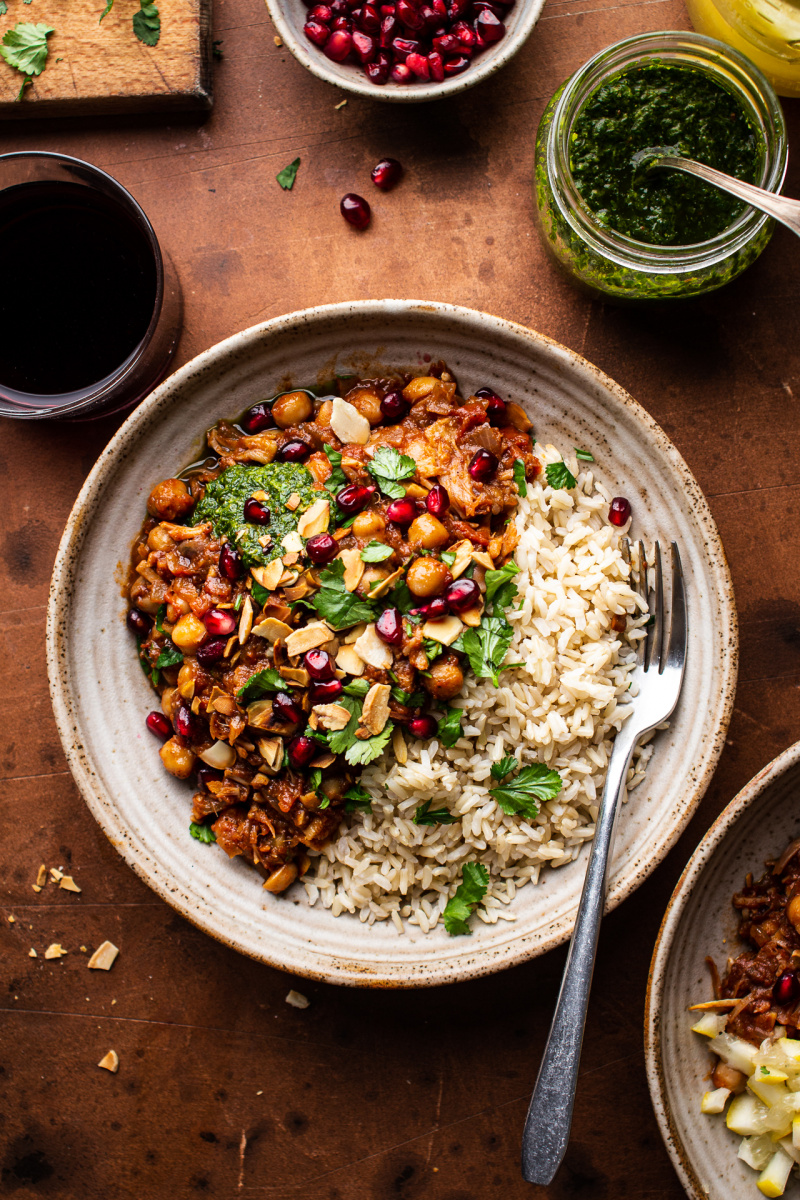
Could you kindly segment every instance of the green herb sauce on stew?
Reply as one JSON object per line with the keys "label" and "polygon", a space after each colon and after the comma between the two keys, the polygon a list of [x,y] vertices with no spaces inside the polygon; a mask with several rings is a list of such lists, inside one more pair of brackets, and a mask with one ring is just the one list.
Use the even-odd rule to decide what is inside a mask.
{"label": "green herb sauce on stew", "polygon": [[754,184],[759,179],[763,140],[739,101],[716,82],[690,67],[651,65],[626,70],[608,79],[590,95],[575,121],[571,139],[570,168],[580,196],[600,224],[637,240],[656,245],[692,245],[712,238],[730,226],[743,210],[742,203],[700,180],[672,170],[637,171],[634,155],[651,147],[665,147],[670,154],[691,158]]}
{"label": "green herb sauce on stew", "polygon": [[[234,465],[226,469],[215,479],[206,484],[204,494],[196,506],[193,519],[197,523],[210,520],[216,537],[226,536],[240,551],[247,566],[264,565],[287,552],[281,543],[285,536],[296,529],[300,517],[319,495],[313,488],[313,478],[305,466],[289,463],[272,463],[258,466]],[[244,520],[244,504],[256,492],[264,492],[270,499],[261,502],[270,510],[270,522],[266,525],[255,524]],[[300,504],[293,511],[285,507],[286,502],[293,493],[300,495]],[[266,536],[272,540],[265,548],[258,539]]]}

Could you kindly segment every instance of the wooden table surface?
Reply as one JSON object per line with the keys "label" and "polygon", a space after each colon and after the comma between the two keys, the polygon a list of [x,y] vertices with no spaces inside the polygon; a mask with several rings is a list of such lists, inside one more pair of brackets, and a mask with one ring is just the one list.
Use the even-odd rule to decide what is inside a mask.
{"label": "wooden table surface", "polygon": [[[530,1196],[588,1200],[682,1196],[652,1115],[643,1066],[642,1016],[649,959],[664,907],[687,857],[719,811],[758,769],[800,736],[800,616],[795,549],[800,541],[800,245],[783,229],[746,275],[717,294],[666,313],[621,310],[585,299],[554,274],[533,229],[531,189],[534,133],[541,111],[557,84],[602,46],[639,31],[689,26],[678,0],[549,0],[530,42],[499,76],[447,102],[406,108],[342,95],[304,71],[275,39],[261,0],[216,0],[216,110],[205,124],[22,125],[0,129],[0,150],[55,149],[90,159],[115,175],[145,207],[178,267],[187,302],[179,362],[248,325],[296,308],[356,298],[405,297],[458,302],[523,322],[587,356],[628,389],[672,437],[703,486],[727,548],[741,617],[741,664],[735,712],[718,772],[688,832],[647,883],[604,923],[570,1148],[561,1174],[549,1189],[530,1188],[518,1174],[519,1136],[564,963],[563,950],[475,983],[409,993],[348,990],[287,977],[222,947],[181,919],[134,876],[94,824],[67,771],[51,713],[44,666],[45,602],[54,554],[74,496],[118,421],[73,426],[5,421],[0,438],[4,518],[0,541],[2,838],[2,1098],[0,1102],[0,1195],[65,1200],[233,1200],[240,1196],[317,1200],[515,1200]],[[358,235],[338,215],[339,198],[350,189],[367,194],[375,211],[370,231]],[[407,178],[391,195],[379,194],[369,182],[369,168],[386,153],[402,160]],[[41,862],[68,869],[83,892],[31,888]],[[95,947],[106,938],[122,950],[111,972],[89,972],[80,946]],[[293,192],[280,191],[274,174],[297,155],[303,160]],[[800,106],[784,102],[792,146],[800,144]],[[95,1065],[111,1047],[121,1058],[116,1076]],[[284,1003],[291,986],[310,998],[303,1012]],[[64,944],[68,956],[46,962],[42,952],[52,941]],[[800,171],[794,163],[785,190],[800,195]]]}

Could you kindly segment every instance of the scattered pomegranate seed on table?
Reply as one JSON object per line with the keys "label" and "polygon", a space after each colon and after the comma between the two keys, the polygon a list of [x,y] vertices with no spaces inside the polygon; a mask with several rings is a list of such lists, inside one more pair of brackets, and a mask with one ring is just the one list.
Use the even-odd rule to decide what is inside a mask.
{"label": "scattered pomegranate seed on table", "polygon": [[403,174],[403,167],[396,159],[386,158],[378,162],[371,172],[371,179],[378,188],[387,192],[397,185]]}
{"label": "scattered pomegranate seed on table", "polygon": [[629,501],[624,497],[614,497],[609,507],[609,519],[612,524],[619,527],[625,525],[630,518],[631,514],[631,506]]}
{"label": "scattered pomegranate seed on table", "polygon": [[340,200],[340,210],[342,215],[347,222],[359,230],[363,230],[368,227],[371,217],[371,209],[366,200],[354,193],[348,193]]}

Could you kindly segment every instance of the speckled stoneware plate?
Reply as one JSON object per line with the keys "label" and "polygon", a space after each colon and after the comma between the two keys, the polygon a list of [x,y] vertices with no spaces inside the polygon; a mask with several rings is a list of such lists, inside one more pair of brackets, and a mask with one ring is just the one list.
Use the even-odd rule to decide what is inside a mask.
{"label": "speckled stoneware plate", "polygon": [[[649,1087],[662,1135],[677,1172],[689,1196],[699,1200],[753,1200],[758,1197],[755,1172],[736,1157],[741,1139],[727,1130],[723,1116],[703,1116],[699,1110],[701,1095],[707,1090],[710,1062],[706,1039],[690,1032],[698,1014],[688,1013],[688,1005],[712,998],[711,983],[705,957],[711,955],[721,972],[729,955],[737,955],[743,948],[737,939],[737,918],[730,899],[741,888],[748,871],[760,877],[767,859],[776,859],[791,840],[800,836],[800,741],[769,764],[731,801],[697,847],[674,891],[661,926],[652,961],[645,1016],[645,1048]],[[797,1184],[790,1184],[788,1191],[797,1196]]]}
{"label": "speckled stoneware plate", "polygon": [[284,969],[349,984],[408,986],[441,983],[500,969],[551,948],[570,936],[587,858],[548,874],[539,886],[521,890],[514,903],[515,923],[475,924],[473,935],[452,938],[442,929],[398,935],[391,923],[369,926],[307,904],[302,886],[277,899],[264,892],[251,868],[193,840],[188,835],[190,789],[165,773],[143,718],[154,702],[124,623],[120,581],[129,547],[144,515],[146,498],[154,483],[198,457],[207,426],[285,388],[329,380],[336,370],[379,373],[381,368],[423,368],[425,353],[446,359],[466,393],[488,383],[526,405],[542,440],[592,449],[601,481],[632,500],[638,536],[678,541],[687,578],[690,638],[684,693],[670,730],[661,734],[647,776],[622,815],[611,874],[610,905],[615,905],[639,885],[674,843],[704,792],[724,742],[736,681],[737,627],[730,578],[715,525],[699,487],[670,440],[624,391],[579,356],[532,331],[486,314],[437,303],[385,300],[327,306],[285,316],[240,333],[201,355],[165,382],[128,418],[92,470],[74,507],[57,556],[48,617],[48,664],[56,720],[72,771],[90,808],[115,847],[155,891],[198,926],[241,951]]}

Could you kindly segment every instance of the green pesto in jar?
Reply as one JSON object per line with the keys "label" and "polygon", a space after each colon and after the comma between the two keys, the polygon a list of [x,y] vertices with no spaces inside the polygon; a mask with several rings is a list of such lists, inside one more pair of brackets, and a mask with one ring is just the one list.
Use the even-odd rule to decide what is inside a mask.
{"label": "green pesto in jar", "polygon": [[609,78],[592,93],[581,108],[573,126],[570,147],[570,169],[578,191],[597,223],[641,242],[667,246],[693,245],[711,239],[731,226],[746,206],[703,181],[673,170],[638,170],[633,156],[650,148],[664,148],[663,152],[693,159],[751,183],[758,182],[762,148],[761,139],[741,103],[717,82],[691,67],[653,63],[625,70]]}
{"label": "green pesto in jar", "polygon": [[[222,471],[218,477],[206,484],[204,494],[196,506],[193,517],[195,523],[210,521],[216,536],[228,538],[240,551],[247,566],[265,565],[287,552],[281,543],[285,536],[296,529],[300,517],[318,497],[318,491],[313,488],[313,477],[306,467],[298,464],[274,462],[266,465],[248,466],[236,464]],[[265,526],[247,522],[244,517],[244,504],[256,492],[264,492],[270,499],[261,502],[270,510],[270,523]],[[293,493],[300,495],[300,504],[293,511],[286,508],[286,502]],[[265,548],[258,539],[270,537],[269,543]]]}

